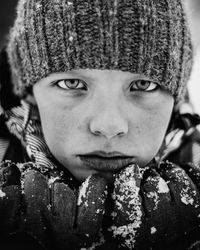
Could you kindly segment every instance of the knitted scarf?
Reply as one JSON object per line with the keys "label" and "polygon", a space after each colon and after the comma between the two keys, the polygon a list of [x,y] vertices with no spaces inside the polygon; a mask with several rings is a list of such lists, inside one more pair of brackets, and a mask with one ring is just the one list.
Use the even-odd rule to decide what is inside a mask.
{"label": "knitted scarf", "polygon": [[[50,151],[45,141],[43,134],[40,120],[39,116],[38,111],[35,107],[22,100],[21,105],[10,109],[4,112],[6,120],[6,124],[9,131],[17,137],[22,143],[30,159],[30,161],[34,162],[41,172],[46,172],[57,169],[59,164],[53,156]],[[163,144],[160,150],[153,160],[160,164],[169,154],[178,149],[187,138],[195,129],[197,124],[200,124],[200,118],[197,114],[192,114],[186,107],[185,111],[174,116],[176,122],[176,126],[172,125],[170,130],[165,137]],[[74,178],[69,173],[71,181]]]}

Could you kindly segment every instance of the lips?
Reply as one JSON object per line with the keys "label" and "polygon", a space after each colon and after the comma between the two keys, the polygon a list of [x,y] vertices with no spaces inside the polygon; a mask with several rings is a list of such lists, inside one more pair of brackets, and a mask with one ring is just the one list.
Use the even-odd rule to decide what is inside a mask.
{"label": "lips", "polygon": [[135,162],[135,159],[132,157],[122,154],[118,152],[109,152],[109,153],[101,151],[95,151],[88,154],[80,155],[79,156],[80,159],[85,166],[97,171],[104,172],[114,172],[114,173],[122,169],[128,165]]}

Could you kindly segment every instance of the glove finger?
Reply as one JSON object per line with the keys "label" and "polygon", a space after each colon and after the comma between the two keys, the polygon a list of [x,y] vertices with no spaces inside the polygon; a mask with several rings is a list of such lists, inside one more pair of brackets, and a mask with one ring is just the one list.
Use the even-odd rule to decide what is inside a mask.
{"label": "glove finger", "polygon": [[24,196],[26,208],[24,218],[25,216],[25,228],[26,232],[28,232],[42,244],[45,244],[46,239],[47,229],[45,223],[43,219],[49,212],[48,210],[50,203],[49,186],[48,188],[47,178],[36,170],[27,170],[24,174],[23,178],[24,180],[24,186],[23,184],[24,192]]}
{"label": "glove finger", "polygon": [[103,216],[105,212],[105,202],[107,195],[107,181],[102,177],[96,174],[87,178],[80,188],[79,192],[78,203],[78,209],[76,225],[78,233],[81,235],[84,235],[92,240],[97,237],[99,231],[101,227],[102,223]]}
{"label": "glove finger", "polygon": [[49,219],[49,229],[51,232],[52,238],[55,244],[55,248],[58,249],[69,249],[67,248],[73,249],[78,244],[78,240],[75,233],[73,229],[75,219],[76,209],[76,197],[73,191],[65,184],[61,182],[56,181],[52,183],[51,183],[50,187],[51,193],[51,205],[50,209],[51,213],[51,217]]}
{"label": "glove finger", "polygon": [[54,182],[51,186],[51,211],[54,219],[52,220],[54,231],[55,229],[58,233],[65,234],[65,233],[73,230],[74,223],[75,219],[76,205],[76,197],[74,193],[66,184],[57,182]]}
{"label": "glove finger", "polygon": [[171,199],[170,191],[167,184],[163,178],[153,169],[151,169],[147,172],[149,173],[147,178],[145,179],[141,188],[142,191],[141,194],[143,201],[145,212],[147,217],[149,217],[156,211],[162,209],[166,206],[168,207],[170,204],[168,203],[172,200]]}
{"label": "glove finger", "polygon": [[137,246],[142,249],[149,249],[150,247],[154,248],[156,246],[162,248],[162,245],[167,237],[169,239],[168,235],[172,233],[174,235],[176,234],[174,226],[174,220],[176,219],[174,211],[171,207],[171,197],[169,188],[166,182],[158,173],[155,169],[151,168],[148,172],[143,181],[141,188],[141,194],[144,212],[145,212],[145,217],[144,217],[140,228],[137,235]]}
{"label": "glove finger", "polygon": [[3,232],[10,233],[15,233],[18,229],[20,219],[21,201],[21,189],[19,186],[15,185],[11,185],[0,189],[0,223],[1,227],[3,230]]}
{"label": "glove finger", "polygon": [[[121,172],[116,178],[114,184],[114,188],[113,197],[115,205],[114,206],[113,221],[113,225],[111,229],[113,233],[113,236],[118,238],[122,244],[130,249],[134,248],[136,234],[141,225],[142,221],[143,214],[142,201],[140,194],[140,187],[143,176],[145,169],[140,167],[136,164],[132,164]],[[123,239],[122,241],[120,240],[121,236]]]}
{"label": "glove finger", "polygon": [[199,225],[198,217],[200,213],[200,196],[198,191],[195,185],[190,178],[183,169],[176,165],[169,163],[165,164],[161,164],[161,172],[160,172],[164,179],[168,181],[168,184],[172,198],[172,205],[174,208],[177,220],[176,219],[177,227],[179,233],[187,233],[188,229]]}
{"label": "glove finger", "polygon": [[117,218],[115,218],[115,223],[119,226],[127,224],[127,222],[134,221],[136,216],[141,218],[142,214],[142,201],[139,192],[144,169],[139,168],[139,166],[135,164],[132,164],[132,165],[123,170],[116,178],[114,184],[113,198],[115,203],[113,216]]}
{"label": "glove finger", "polygon": [[21,200],[21,185],[20,180],[21,174],[19,169],[16,165],[16,164],[9,162],[11,161],[6,161],[1,164],[0,169],[0,215],[3,215],[0,220],[1,228],[3,228],[4,232],[10,233],[12,232],[16,232],[20,218]]}

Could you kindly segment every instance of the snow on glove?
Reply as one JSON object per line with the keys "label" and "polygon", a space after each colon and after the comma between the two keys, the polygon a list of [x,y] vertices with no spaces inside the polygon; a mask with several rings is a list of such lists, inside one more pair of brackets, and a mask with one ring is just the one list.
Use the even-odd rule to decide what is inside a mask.
{"label": "snow on glove", "polygon": [[141,226],[143,213],[142,206],[142,200],[139,194],[141,183],[142,178],[144,170],[141,170],[137,165],[133,164],[128,167],[120,172],[116,177],[114,184],[113,198],[114,202],[114,210],[112,214],[114,222],[111,228],[113,233],[113,237],[115,237],[119,240],[119,244],[126,247],[130,249],[134,249],[135,243],[136,233]]}
{"label": "snow on glove", "polygon": [[131,165],[119,173],[116,178],[114,185],[113,197],[114,203],[113,220],[113,224],[111,228],[113,235],[118,241],[119,249],[151,249],[184,249],[188,243],[188,235],[200,225],[199,217],[200,213],[200,194],[192,180],[182,168],[170,163],[162,163],[159,169],[156,165],[152,165],[146,168],[141,168],[135,164]]}
{"label": "snow on glove", "polygon": [[68,185],[56,178],[53,179],[46,176],[38,171],[30,168],[24,175],[24,188],[23,186],[26,208],[24,215],[25,221],[25,231],[29,232],[33,237],[48,249],[79,249],[83,247],[89,246],[92,242],[98,238],[104,211],[104,205],[106,197],[106,191],[107,185],[105,180],[96,174],[87,178],[80,188],[79,192],[73,191]]}

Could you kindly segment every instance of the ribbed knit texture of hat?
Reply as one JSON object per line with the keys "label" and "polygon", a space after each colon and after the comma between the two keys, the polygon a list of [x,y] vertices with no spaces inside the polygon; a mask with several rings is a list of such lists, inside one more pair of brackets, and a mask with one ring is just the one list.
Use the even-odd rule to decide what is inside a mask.
{"label": "ribbed knit texture of hat", "polygon": [[159,83],[166,89],[176,98],[180,98],[186,88],[186,84],[190,76],[192,65],[192,48],[190,36],[186,19],[181,0],[19,0],[17,11],[17,16],[14,26],[10,32],[9,41],[7,49],[14,85],[14,90],[17,95],[24,96],[27,94],[27,89],[34,85],[37,81],[52,73],[67,71],[73,69],[109,69],[126,71],[144,75]]}

